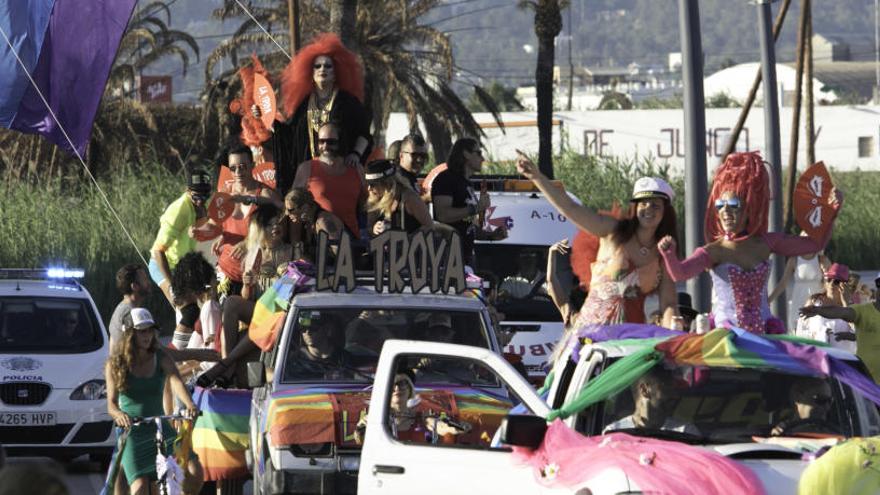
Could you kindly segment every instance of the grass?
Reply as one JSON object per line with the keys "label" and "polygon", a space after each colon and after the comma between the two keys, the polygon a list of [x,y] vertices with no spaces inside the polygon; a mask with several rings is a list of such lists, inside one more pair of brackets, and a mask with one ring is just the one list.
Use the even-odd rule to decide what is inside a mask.
{"label": "grass", "polygon": [[[51,265],[85,268],[86,274],[84,284],[92,294],[106,322],[120,298],[114,287],[114,272],[125,263],[140,262],[137,252],[146,257],[158,227],[158,219],[165,207],[183,191],[182,178],[157,164],[138,170],[122,167],[115,168],[119,173],[100,183],[132,235],[137,248],[131,244],[104,204],[95,188],[84,179],[48,179],[37,185],[15,182],[0,183],[0,240],[0,267],[43,267]],[[681,229],[684,223],[683,200],[683,178],[646,160],[598,159],[570,153],[557,157],[555,163],[556,175],[570,191],[591,207],[606,209],[616,200],[625,206],[635,179],[645,175],[659,176],[668,179],[676,192],[676,208]],[[827,252],[832,259],[858,270],[880,269],[880,252],[876,249],[880,235],[875,218],[880,199],[880,173],[872,172],[833,173],[837,186],[846,192],[846,201]],[[150,308],[166,330],[171,330],[174,315],[155,289]],[[497,163],[484,165],[484,173],[514,173],[512,163]]]}

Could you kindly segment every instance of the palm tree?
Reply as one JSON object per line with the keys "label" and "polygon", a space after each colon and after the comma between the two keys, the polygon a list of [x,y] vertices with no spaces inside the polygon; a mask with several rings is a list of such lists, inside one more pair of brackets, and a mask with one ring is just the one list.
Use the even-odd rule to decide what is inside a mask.
{"label": "palm tree", "polygon": [[553,70],[555,55],[554,40],[562,30],[562,20],[561,11],[569,5],[569,0],[519,0],[518,7],[533,10],[535,15],[535,32],[538,42],[537,62],[535,71],[537,106],[537,116],[539,135],[539,169],[548,177],[553,178],[552,159],[552,126],[553,100]]}
{"label": "palm tree", "polygon": [[[381,142],[391,109],[401,108],[408,114],[411,129],[417,129],[419,118],[423,123],[436,157],[445,157],[451,147],[453,136],[479,136],[482,131],[463,102],[452,88],[453,75],[457,69],[452,54],[452,45],[447,35],[434,28],[420,22],[429,11],[443,4],[442,0],[361,0],[357,5],[357,20],[353,45],[361,57],[365,68],[366,96],[365,105],[373,117],[373,132],[377,142]],[[208,58],[206,80],[214,80],[213,68],[220,59],[228,57],[234,62],[243,54],[254,50],[257,43],[262,43],[271,54],[261,56],[264,65],[273,73],[278,73],[288,61],[275,48],[274,42],[247,17],[233,37],[222,43]],[[276,27],[273,37],[283,46],[287,36],[286,29],[279,28],[287,19],[286,1],[274,0],[266,5],[248,7],[255,18],[269,31]],[[330,26],[331,15],[322,2],[301,1],[303,35],[306,39]],[[226,0],[224,7],[215,11],[215,16],[225,19],[240,16],[240,9],[234,0]],[[496,103],[482,88],[475,88],[476,94],[501,124]]]}
{"label": "palm tree", "polygon": [[[132,17],[120,43],[116,59],[110,73],[107,89],[110,93],[130,97],[135,89],[136,78],[144,68],[167,56],[177,56],[181,61],[185,76],[190,57],[187,48],[199,59],[199,47],[194,38],[185,32],[168,28],[170,13],[168,2],[154,1],[140,8]],[[163,20],[160,13],[165,13]]]}

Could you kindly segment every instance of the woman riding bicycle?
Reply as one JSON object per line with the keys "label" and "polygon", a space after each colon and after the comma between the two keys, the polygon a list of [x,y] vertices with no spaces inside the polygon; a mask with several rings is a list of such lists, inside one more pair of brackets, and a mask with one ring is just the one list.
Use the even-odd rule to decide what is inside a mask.
{"label": "woman riding bicycle", "polygon": [[[156,325],[149,311],[143,308],[134,308],[123,319],[123,338],[117,352],[113,353],[108,360],[105,370],[108,412],[118,427],[130,428],[130,434],[120,455],[123,469],[133,495],[157,493],[156,446],[156,425],[152,421],[134,425],[134,418],[163,415],[163,392],[167,380],[173,393],[185,406],[188,417],[194,418],[197,410],[179,375],[172,359],[159,349]],[[201,484],[202,470],[196,459],[191,459],[188,464],[186,479],[191,478]],[[176,433],[170,424],[163,423],[163,432],[165,440],[165,453],[171,453]],[[198,493],[199,487],[187,487],[189,493]]]}

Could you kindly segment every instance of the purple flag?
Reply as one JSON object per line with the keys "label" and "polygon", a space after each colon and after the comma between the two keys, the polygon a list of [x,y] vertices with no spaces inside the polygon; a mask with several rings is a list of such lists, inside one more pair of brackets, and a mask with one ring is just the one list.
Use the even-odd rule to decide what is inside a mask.
{"label": "purple flag", "polygon": [[121,39],[137,0],[56,0],[49,19],[49,23],[32,77],[58,119],[57,124],[37,92],[30,84],[18,104],[10,128],[27,133],[40,134],[65,150],[72,151],[59,126],[64,127],[78,152],[82,154],[87,146],[95,116]]}

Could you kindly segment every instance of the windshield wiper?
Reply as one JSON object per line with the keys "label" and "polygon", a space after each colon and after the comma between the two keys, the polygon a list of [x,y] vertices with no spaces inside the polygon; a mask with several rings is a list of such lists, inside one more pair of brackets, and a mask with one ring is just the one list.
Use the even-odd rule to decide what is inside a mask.
{"label": "windshield wiper", "polygon": [[614,433],[627,433],[635,436],[665,439],[679,441],[696,444],[704,444],[709,443],[709,438],[703,435],[666,429],[642,428],[623,428],[605,431],[603,434]]}
{"label": "windshield wiper", "polygon": [[372,383],[374,379],[374,375],[360,370],[348,365],[330,363],[322,361],[314,361],[298,357],[294,357],[294,362],[302,363],[301,366],[305,368],[312,366],[317,366],[326,371],[347,371],[355,375],[365,379]]}

